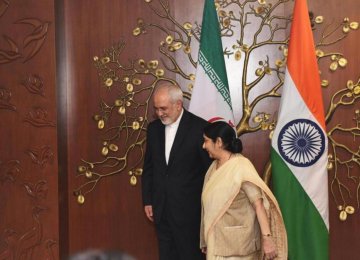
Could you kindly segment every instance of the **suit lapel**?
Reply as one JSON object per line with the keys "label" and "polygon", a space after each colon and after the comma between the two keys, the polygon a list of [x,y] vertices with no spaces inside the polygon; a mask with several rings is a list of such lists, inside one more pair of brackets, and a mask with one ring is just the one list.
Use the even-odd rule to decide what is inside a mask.
{"label": "suit lapel", "polygon": [[180,121],[175,137],[170,153],[168,166],[171,166],[172,162],[173,162],[174,158],[179,151],[181,151],[181,145],[184,138],[188,132],[189,130],[189,117],[188,112],[184,109],[183,115]]}
{"label": "suit lapel", "polygon": [[161,123],[160,122],[158,134],[159,134],[159,139],[158,139],[160,143],[159,144],[160,148],[161,158],[163,158],[163,162],[165,166],[166,165],[165,150],[165,126]]}

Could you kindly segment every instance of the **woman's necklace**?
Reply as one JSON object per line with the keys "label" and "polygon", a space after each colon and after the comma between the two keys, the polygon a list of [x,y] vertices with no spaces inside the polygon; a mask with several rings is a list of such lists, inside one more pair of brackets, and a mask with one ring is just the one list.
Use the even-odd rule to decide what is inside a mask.
{"label": "woman's necklace", "polygon": [[231,151],[230,154],[228,158],[224,161],[222,162],[219,160],[218,160],[216,165],[216,169],[220,169],[218,168],[220,167],[229,160],[231,159],[232,155]]}

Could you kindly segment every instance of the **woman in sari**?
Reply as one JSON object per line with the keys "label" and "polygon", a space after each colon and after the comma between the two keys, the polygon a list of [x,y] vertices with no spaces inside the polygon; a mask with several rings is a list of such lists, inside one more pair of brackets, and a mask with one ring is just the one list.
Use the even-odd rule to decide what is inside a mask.
{"label": "woman in sari", "polygon": [[224,259],[229,260],[242,259],[287,259],[287,240],[285,228],[278,204],[274,196],[268,187],[259,176],[252,163],[241,154],[242,148],[241,140],[237,139],[234,129],[224,122],[216,122],[207,126],[204,130],[204,142],[203,147],[214,160],[209,168],[205,177],[202,195],[202,218],[200,236],[200,248],[206,255],[208,260],[215,260]]}

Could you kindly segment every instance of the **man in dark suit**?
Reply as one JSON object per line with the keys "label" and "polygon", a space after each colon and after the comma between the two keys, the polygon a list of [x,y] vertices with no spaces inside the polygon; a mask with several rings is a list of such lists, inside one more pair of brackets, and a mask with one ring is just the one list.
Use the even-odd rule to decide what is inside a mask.
{"label": "man in dark suit", "polygon": [[153,98],[155,111],[158,119],[149,124],[147,131],[147,142],[142,179],[142,194],[145,213],[149,220],[155,222],[159,246],[159,255],[161,260],[190,260],[205,259],[199,248],[199,238],[201,207],[201,194],[204,176],[211,162],[206,152],[202,149],[203,137],[203,128],[207,125],[206,121],[183,109],[183,94],[179,86],[168,84],[157,86]]}

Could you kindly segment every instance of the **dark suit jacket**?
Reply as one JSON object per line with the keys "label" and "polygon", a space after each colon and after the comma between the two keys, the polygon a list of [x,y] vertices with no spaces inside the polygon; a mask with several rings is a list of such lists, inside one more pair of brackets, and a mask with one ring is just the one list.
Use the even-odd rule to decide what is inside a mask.
{"label": "dark suit jacket", "polygon": [[166,164],[165,155],[165,127],[159,119],[149,124],[147,131],[147,143],[142,178],[142,196],[144,205],[152,205],[155,223],[159,223],[160,219],[165,207],[173,215],[173,220],[178,224],[188,224],[193,223],[195,228],[199,228],[201,203],[201,195],[204,176],[211,162],[211,161],[206,151],[202,149],[203,139],[203,128],[209,123],[185,110],[184,111],[174,141],[170,154],[168,165]]}

